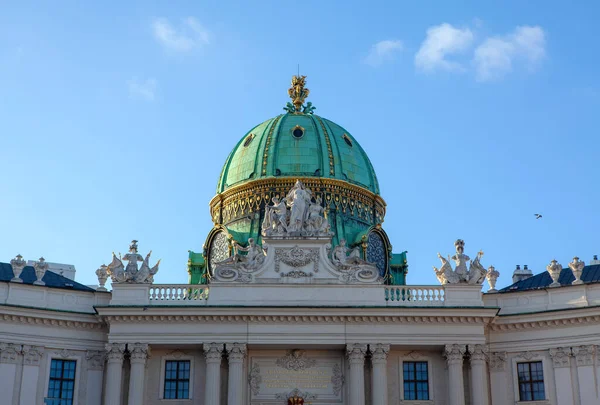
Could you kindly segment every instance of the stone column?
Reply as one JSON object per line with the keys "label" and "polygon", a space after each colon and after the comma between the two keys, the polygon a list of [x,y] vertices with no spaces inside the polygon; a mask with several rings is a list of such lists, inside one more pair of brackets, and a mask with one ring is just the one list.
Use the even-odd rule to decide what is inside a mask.
{"label": "stone column", "polygon": [[44,352],[44,348],[36,346],[23,345],[22,354],[23,352],[23,365],[21,389],[19,399],[21,405],[35,404],[36,402],[40,362]]}
{"label": "stone column", "polygon": [[145,367],[149,349],[148,344],[142,343],[135,343],[127,345],[130,355],[130,373],[129,388],[128,405],[144,405],[144,391]]}
{"label": "stone column", "polygon": [[390,348],[390,344],[376,344],[370,345],[372,368],[372,383],[371,387],[372,393],[372,398],[371,405],[388,405],[388,399],[387,370],[387,358]]}
{"label": "stone column", "polygon": [[245,385],[245,381],[243,372],[244,360],[246,356],[247,349],[246,344],[235,343],[231,344],[227,344],[226,348],[228,355],[229,366],[228,387],[228,405],[243,405],[243,393]]}
{"label": "stone column", "polygon": [[448,368],[449,388],[449,405],[465,405],[463,373],[463,358],[466,351],[466,345],[451,344],[445,346],[444,354],[446,358]]}
{"label": "stone column", "polygon": [[486,368],[486,361],[487,349],[486,345],[475,344],[477,345],[469,345],[471,372],[471,403],[475,404],[488,405],[488,396]]}
{"label": "stone column", "polygon": [[366,344],[347,344],[347,354],[350,366],[349,377],[349,405],[365,405],[364,363],[367,346]]}
{"label": "stone column", "polygon": [[220,376],[222,353],[224,348],[223,344],[213,343],[203,345],[206,359],[206,371],[205,394],[205,398],[204,405],[213,404],[217,405],[220,404],[220,390],[221,380]]}
{"label": "stone column", "polygon": [[595,404],[600,403],[597,390],[592,388],[596,386],[594,368],[594,357],[596,349],[594,345],[572,347],[573,356],[575,357],[577,366],[577,376],[579,383],[579,395],[581,400],[581,404]]}
{"label": "stone column", "polygon": [[121,405],[121,399],[122,395],[121,391],[122,387],[122,375],[123,361],[126,345],[122,343],[110,343],[105,346],[107,354],[106,384],[104,405]]}
{"label": "stone column", "polygon": [[574,405],[573,389],[572,384],[571,372],[570,368],[571,352],[570,348],[566,347],[559,347],[561,348],[551,349],[549,351],[554,367],[554,384],[556,388],[557,399],[557,403],[561,405]]}

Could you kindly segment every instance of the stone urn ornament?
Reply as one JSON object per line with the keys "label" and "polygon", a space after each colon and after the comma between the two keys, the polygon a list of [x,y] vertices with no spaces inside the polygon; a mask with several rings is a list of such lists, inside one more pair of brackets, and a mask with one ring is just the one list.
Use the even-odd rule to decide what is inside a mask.
{"label": "stone urn ornament", "polygon": [[108,272],[108,267],[104,264],[103,263],[95,272],[97,276],[99,284],[97,291],[107,291],[106,287],[105,289],[105,284],[107,280],[109,275]]}
{"label": "stone urn ornament", "polygon": [[24,260],[20,254],[18,254],[15,258],[10,261],[14,277],[11,279],[11,283],[12,282],[22,283],[23,281],[20,277],[21,274],[23,270],[26,265],[26,261]]}
{"label": "stone urn ornament", "polygon": [[562,270],[562,265],[559,264],[556,260],[552,260],[551,262],[546,268],[553,282],[551,283],[549,287],[560,287],[561,285],[558,281],[560,274]]}
{"label": "stone urn ornament", "polygon": [[496,283],[498,278],[500,274],[495,268],[494,266],[489,266],[489,267],[486,274],[486,278],[490,287],[491,288],[487,291],[491,293],[498,292],[495,288]]}
{"label": "stone urn ornament", "polygon": [[572,282],[572,286],[573,285],[583,284],[583,282],[581,279],[582,272],[584,267],[585,267],[585,262],[579,260],[579,256],[578,258],[577,256],[573,258],[572,262],[569,263],[569,267],[572,271],[575,278],[576,279]]}
{"label": "stone urn ornament", "polygon": [[44,286],[45,284],[46,283],[42,281],[42,279],[46,273],[49,267],[48,263],[46,263],[44,258],[40,257],[39,261],[34,264],[34,268],[36,277],[37,279],[32,283],[35,285],[39,285]]}

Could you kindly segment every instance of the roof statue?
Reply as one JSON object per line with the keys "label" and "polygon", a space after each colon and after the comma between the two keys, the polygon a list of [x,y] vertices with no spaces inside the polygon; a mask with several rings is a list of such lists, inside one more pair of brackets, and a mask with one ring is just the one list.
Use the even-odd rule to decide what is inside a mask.
{"label": "roof statue", "polygon": [[272,237],[322,236],[327,237],[332,235],[328,220],[324,216],[325,211],[322,206],[322,198],[319,196],[314,197],[310,189],[306,188],[302,181],[296,180],[295,184],[292,189],[288,192],[285,198],[280,199],[276,196],[272,198],[273,205],[267,205],[265,208],[265,216],[261,227],[263,236]]}
{"label": "roof statue", "polygon": [[[446,259],[438,252],[438,257],[441,261],[442,265],[439,269],[434,266],[433,268],[440,284],[456,284],[460,283],[475,284],[481,285],[485,279],[489,272],[481,265],[480,260],[483,255],[483,251],[478,252],[475,259],[471,260],[468,256],[464,254],[464,248],[465,242],[459,238],[455,243],[456,254]],[[450,261],[455,261],[455,268],[453,271]],[[490,273],[490,277],[493,279],[495,273]],[[467,264],[470,260],[471,262],[467,270]]]}
{"label": "roof statue", "polygon": [[306,76],[296,75],[292,77],[291,87],[288,89],[288,93],[293,102],[288,102],[284,110],[288,111],[288,113],[297,113],[312,114],[315,108],[310,101],[307,105],[303,106],[306,99],[310,93],[309,89],[304,87],[306,80]]}
{"label": "roof statue", "polygon": [[[160,260],[151,268],[148,262],[152,252],[151,250],[144,259],[138,252],[137,240],[133,240],[129,248],[129,252],[122,259],[117,257],[113,251],[113,260],[107,267],[106,271],[110,276],[113,283],[153,283],[153,277],[158,271]],[[126,268],[122,261],[122,260],[128,261]],[[138,268],[138,262],[142,262],[141,268]],[[103,274],[97,274],[99,278],[103,276]]]}

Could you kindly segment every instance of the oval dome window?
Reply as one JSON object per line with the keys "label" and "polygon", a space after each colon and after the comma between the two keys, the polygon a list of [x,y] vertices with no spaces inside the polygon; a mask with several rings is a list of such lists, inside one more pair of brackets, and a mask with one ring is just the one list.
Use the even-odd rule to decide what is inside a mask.
{"label": "oval dome window", "polygon": [[297,139],[301,138],[304,134],[304,128],[301,127],[297,125],[297,126],[293,128],[292,133],[293,137]]}

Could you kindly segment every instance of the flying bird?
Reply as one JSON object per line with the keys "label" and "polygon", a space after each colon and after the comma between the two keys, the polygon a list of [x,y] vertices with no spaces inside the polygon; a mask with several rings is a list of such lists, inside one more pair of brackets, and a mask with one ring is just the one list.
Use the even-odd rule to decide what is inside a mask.
{"label": "flying bird", "polygon": [[536,218],[537,219],[543,218],[542,217],[542,215],[540,214],[536,214],[538,213],[534,214]]}

